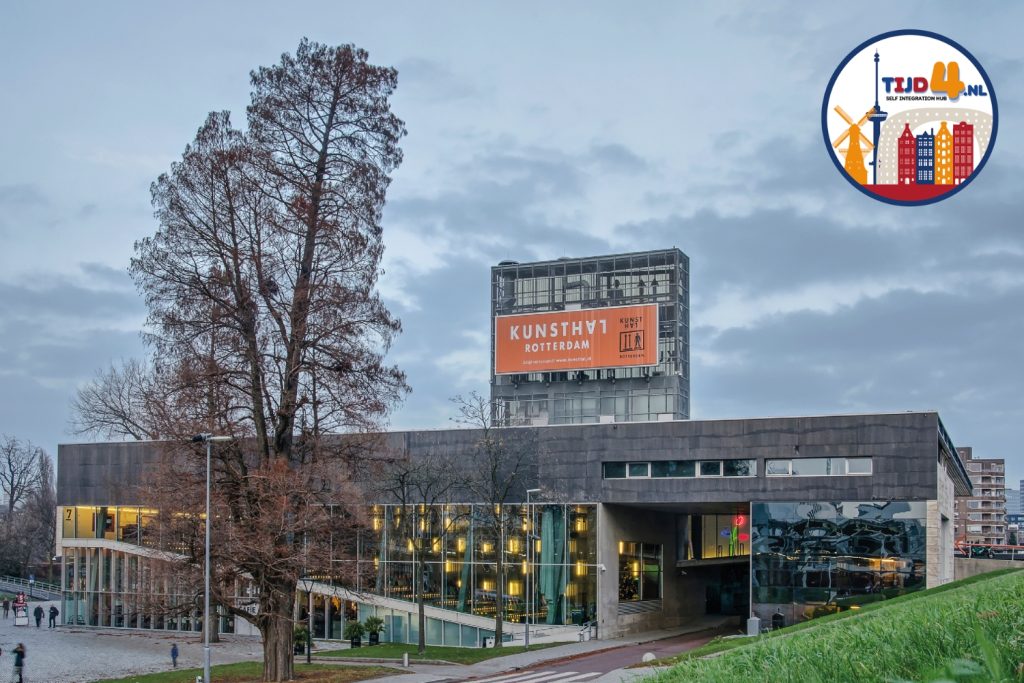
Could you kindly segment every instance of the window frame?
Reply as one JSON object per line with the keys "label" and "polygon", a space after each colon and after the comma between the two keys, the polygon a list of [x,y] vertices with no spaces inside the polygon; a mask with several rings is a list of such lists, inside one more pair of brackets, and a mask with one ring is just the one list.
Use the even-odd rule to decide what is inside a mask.
{"label": "window frame", "polygon": [[[696,476],[698,478],[722,478],[724,470],[723,461],[719,459],[720,460],[701,460],[697,461]],[[717,474],[703,474],[703,466],[712,464],[717,464]]]}
{"label": "window frame", "polygon": [[[639,461],[635,462],[626,462],[626,479],[651,479],[651,463],[648,461]],[[639,466],[641,465],[645,466],[646,474],[640,475],[632,475],[631,469],[635,466]]]}

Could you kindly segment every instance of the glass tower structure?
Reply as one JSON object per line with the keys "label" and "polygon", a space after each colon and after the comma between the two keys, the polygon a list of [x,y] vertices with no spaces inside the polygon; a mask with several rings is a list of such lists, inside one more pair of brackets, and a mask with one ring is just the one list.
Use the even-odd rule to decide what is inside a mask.
{"label": "glass tower structure", "polygon": [[[672,420],[689,418],[689,259],[681,250],[674,249],[527,263],[503,261],[491,270],[491,397],[502,422],[515,425],[534,425]],[[557,312],[592,308],[657,304],[659,321],[657,364],[652,366],[499,375],[494,372],[495,317],[503,315]]]}

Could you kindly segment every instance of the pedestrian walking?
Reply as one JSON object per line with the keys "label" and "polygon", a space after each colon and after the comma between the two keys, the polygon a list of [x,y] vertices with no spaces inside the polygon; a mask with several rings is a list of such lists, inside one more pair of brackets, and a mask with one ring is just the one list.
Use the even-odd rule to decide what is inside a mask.
{"label": "pedestrian walking", "polygon": [[49,612],[49,628],[55,628],[56,624],[56,619],[59,614],[59,610],[55,605],[51,605]]}
{"label": "pedestrian walking", "polygon": [[173,643],[171,649],[170,653],[172,662],[173,669],[177,667],[177,660],[179,653],[179,651],[176,643]]}
{"label": "pedestrian walking", "polygon": [[44,615],[44,611],[41,605],[37,605],[33,613],[34,615],[37,628],[41,628],[41,622]]}
{"label": "pedestrian walking", "polygon": [[26,655],[26,648],[22,643],[18,643],[14,650],[15,658],[14,668],[12,680],[13,683],[23,683],[23,676],[24,662]]}
{"label": "pedestrian walking", "polygon": [[5,597],[3,601],[3,607],[4,617],[6,620],[9,616],[10,606],[11,604],[9,598]]}

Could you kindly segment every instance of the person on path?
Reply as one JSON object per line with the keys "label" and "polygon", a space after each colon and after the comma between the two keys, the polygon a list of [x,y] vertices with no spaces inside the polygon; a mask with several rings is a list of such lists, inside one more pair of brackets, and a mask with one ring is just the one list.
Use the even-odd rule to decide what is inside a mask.
{"label": "person on path", "polygon": [[54,604],[49,609],[49,628],[55,628],[56,624],[56,619],[59,614],[59,611]]}
{"label": "person on path", "polygon": [[171,656],[173,669],[177,667],[177,660],[179,653],[179,651],[176,643],[173,643],[171,649],[170,654]]}
{"label": "person on path", "polygon": [[16,683],[23,683],[23,674],[24,662],[26,655],[26,651],[25,647],[22,643],[18,643],[14,650],[15,658],[14,669],[12,681]]}
{"label": "person on path", "polygon": [[44,615],[44,611],[41,605],[37,605],[33,613],[34,615],[37,628],[40,628],[42,619]]}
{"label": "person on path", "polygon": [[9,618],[10,604],[10,600],[5,597],[3,602],[4,619]]}

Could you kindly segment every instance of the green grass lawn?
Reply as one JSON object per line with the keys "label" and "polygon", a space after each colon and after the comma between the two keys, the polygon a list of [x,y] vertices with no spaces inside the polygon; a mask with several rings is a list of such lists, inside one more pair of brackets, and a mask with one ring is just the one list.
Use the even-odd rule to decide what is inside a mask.
{"label": "green grass lawn", "polygon": [[882,608],[935,595],[1007,574],[1023,570],[1011,567],[945,584],[932,589],[916,591],[883,601],[865,604],[858,610],[848,610],[820,617],[795,624],[778,631],[770,632],[751,638],[717,638],[702,646],[673,657],[655,661],[643,666],[658,665],[669,665],[694,658],[699,658],[740,647],[745,647],[757,642],[785,637],[808,628],[816,628],[826,623],[853,617]]}
{"label": "green grass lawn", "polygon": [[[370,679],[400,673],[394,669],[375,666],[346,666],[315,664],[309,665],[301,664],[297,661],[295,665],[296,680],[306,683],[345,683]],[[212,683],[255,683],[261,680],[263,667],[262,662],[244,662],[234,664],[213,666],[211,670]],[[193,668],[113,679],[105,679],[95,683],[194,683],[197,676],[202,674],[202,668]]]}
{"label": "green grass lawn", "polygon": [[[525,651],[525,646],[504,646],[500,648],[468,648],[428,646],[423,656],[417,655],[417,646],[413,644],[383,643],[375,646],[317,652],[316,656],[339,657],[363,657],[393,659],[401,659],[404,653],[409,653],[410,661],[421,660],[440,660],[463,664],[469,664],[497,657],[521,653]],[[565,643],[544,643],[530,646],[531,651],[560,645]]]}
{"label": "green grass lawn", "polygon": [[[840,613],[806,622],[756,638],[718,641],[685,654],[678,665],[648,680],[656,683],[758,681],[784,682],[847,681],[883,682],[892,681],[1024,681],[1024,572],[1017,569],[988,574],[864,606],[861,610]],[[720,651],[722,656],[706,659],[700,657]]]}

